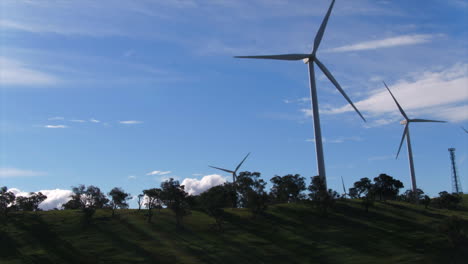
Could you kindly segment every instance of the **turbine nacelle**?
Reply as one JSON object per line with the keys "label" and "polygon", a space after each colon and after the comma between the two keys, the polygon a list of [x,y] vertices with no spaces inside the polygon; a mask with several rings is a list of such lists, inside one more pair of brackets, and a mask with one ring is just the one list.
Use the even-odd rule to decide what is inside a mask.
{"label": "turbine nacelle", "polygon": [[401,126],[402,125],[405,125],[409,123],[409,121],[407,120],[404,120],[400,121]]}

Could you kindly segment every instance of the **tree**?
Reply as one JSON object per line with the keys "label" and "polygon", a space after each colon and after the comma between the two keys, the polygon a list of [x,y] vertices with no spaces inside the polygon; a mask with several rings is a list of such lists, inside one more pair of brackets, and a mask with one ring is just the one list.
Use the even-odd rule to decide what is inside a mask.
{"label": "tree", "polygon": [[260,179],[261,174],[258,172],[249,172],[241,172],[237,178],[236,183],[236,187],[239,194],[239,202],[242,207],[247,208],[253,213],[254,218],[258,215],[263,213],[266,210],[268,202],[268,195],[265,191],[266,183],[263,179]]}
{"label": "tree", "polygon": [[115,209],[118,208],[122,209],[127,208],[128,208],[128,204],[126,201],[130,199],[131,199],[131,195],[129,193],[125,193],[123,189],[121,188],[115,187],[108,194],[111,198],[112,216],[116,215],[115,214]]}
{"label": "tree", "polygon": [[142,204],[143,206],[144,200],[144,194],[140,194],[136,197],[138,197],[138,208],[139,212],[141,209]]}
{"label": "tree", "polygon": [[427,209],[431,202],[431,198],[427,195],[424,195],[423,200],[422,198],[422,203],[425,207],[425,209]]}
{"label": "tree", "polygon": [[279,202],[295,202],[302,198],[301,192],[306,190],[305,179],[298,174],[293,175],[289,174],[282,177],[280,176],[276,176],[269,180],[273,183],[273,185],[270,192],[273,200]]}
{"label": "tree", "polygon": [[0,213],[2,213],[5,217],[5,219],[8,215],[8,213],[11,209],[11,205],[12,206],[15,200],[15,195],[13,192],[9,191],[8,190],[6,186],[4,186],[0,188]]}
{"label": "tree", "polygon": [[228,183],[224,183],[226,184],[215,186],[200,194],[199,200],[202,208],[206,211],[208,215],[212,216],[216,220],[216,225],[219,231],[223,231],[223,220],[224,212],[223,208],[228,207],[233,204],[231,200],[232,196],[231,189]]}
{"label": "tree", "polygon": [[353,198],[361,198],[361,195],[366,195],[372,187],[373,185],[370,179],[366,177],[367,178],[362,178],[358,181],[354,183],[353,187],[349,189],[349,195]]}
{"label": "tree", "polygon": [[325,186],[325,182],[323,178],[319,176],[315,176],[311,178],[311,183],[308,188],[309,192],[309,197],[320,210],[322,214],[327,215],[328,209],[334,206],[336,198],[339,198],[339,194],[335,191],[331,189],[327,190]]}
{"label": "tree", "polygon": [[393,200],[395,200],[398,194],[400,189],[404,187],[403,183],[386,174],[380,174],[378,177],[374,178],[375,194],[379,196],[379,199],[384,201],[388,199]]}
{"label": "tree", "polygon": [[35,192],[31,192],[28,197],[26,197],[20,196],[16,197],[16,202],[15,202],[18,209],[18,210],[25,211],[38,211],[38,207],[40,203],[42,203],[48,197],[40,192],[36,193]]}
{"label": "tree", "polygon": [[158,188],[153,188],[151,189],[143,190],[143,193],[146,199],[145,205],[148,210],[148,215],[147,213],[148,218],[148,222],[151,222],[153,214],[152,209],[154,208],[161,207],[162,200],[162,190]]}
{"label": "tree", "polygon": [[98,187],[91,185],[87,187],[84,185],[80,185],[78,186],[72,187],[73,194],[70,196],[71,200],[61,206],[65,209],[80,209],[83,211],[84,223],[89,224],[94,214],[96,209],[101,209],[107,206],[109,201],[106,197],[101,191]]}
{"label": "tree", "polygon": [[416,191],[417,192],[414,192],[411,190],[410,189],[405,191],[406,192],[399,196],[402,201],[413,203],[416,203],[424,199],[424,191],[418,188]]}
{"label": "tree", "polygon": [[432,203],[435,207],[447,209],[456,209],[461,202],[462,201],[462,197],[458,194],[454,193],[455,194],[451,194],[445,191],[439,193],[439,197],[433,199]]}
{"label": "tree", "polygon": [[176,219],[176,226],[181,228],[181,223],[184,216],[189,214],[190,212],[187,200],[188,193],[184,192],[184,186],[178,183],[180,182],[171,178],[161,183],[161,190],[162,188],[161,196],[163,204],[168,208],[174,212]]}

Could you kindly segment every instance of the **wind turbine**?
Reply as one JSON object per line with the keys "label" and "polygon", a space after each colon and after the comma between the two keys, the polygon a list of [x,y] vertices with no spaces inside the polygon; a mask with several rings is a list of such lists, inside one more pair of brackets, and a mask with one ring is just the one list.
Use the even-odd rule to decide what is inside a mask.
{"label": "wind turbine", "polygon": [[460,127],[466,132],[464,133],[468,133],[468,129],[467,131],[464,127]]}
{"label": "wind turbine", "polygon": [[326,178],[321,131],[320,123],[318,102],[315,78],[314,63],[315,63],[333,84],[365,122],[365,119],[349,98],[331,73],[321,61],[316,56],[316,54],[325,31],[326,26],[335,2],[335,0],[333,0],[319,29],[315,37],[313,51],[309,54],[290,54],[272,55],[250,56],[235,56],[235,58],[262,59],[282,60],[291,61],[303,60],[308,65],[310,82],[311,96],[311,101],[313,113],[313,117],[315,137],[315,142],[317,158],[318,175],[323,178],[326,188]]}
{"label": "wind turbine", "polygon": [[211,166],[209,166],[209,167],[224,171],[232,174],[233,179],[233,183],[235,183],[237,178],[237,172],[241,166],[250,154],[249,152],[244,158],[238,165],[233,172],[233,170],[224,169],[222,168]]}
{"label": "wind turbine", "polygon": [[343,178],[341,175],[342,184],[344,193],[344,197],[348,196],[346,190]]}
{"label": "wind turbine", "polygon": [[423,119],[410,119],[406,114],[403,109],[398,102],[385,82],[383,82],[396,104],[400,112],[405,119],[399,123],[405,126],[402,137],[396,157],[397,159],[398,157],[405,138],[406,136],[407,144],[408,156],[411,176],[412,188],[413,193],[416,194],[417,187],[416,182],[416,178],[415,174],[413,157],[411,143],[410,138],[409,123],[429,122],[446,123],[446,121],[429,120]]}

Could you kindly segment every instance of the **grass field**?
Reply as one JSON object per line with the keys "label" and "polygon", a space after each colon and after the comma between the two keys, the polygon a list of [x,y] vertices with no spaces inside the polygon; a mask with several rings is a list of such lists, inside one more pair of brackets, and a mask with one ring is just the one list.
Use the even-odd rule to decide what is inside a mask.
{"label": "grass field", "polygon": [[28,263],[289,263],[467,263],[468,251],[466,245],[453,247],[446,236],[438,227],[451,215],[456,215],[463,219],[466,233],[468,222],[468,196],[465,194],[463,210],[452,211],[429,208],[397,202],[376,203],[367,214],[358,201],[339,201],[327,217],[323,217],[312,206],[301,204],[282,204],[269,207],[266,215],[252,219],[245,209],[226,209],[225,231],[221,233],[214,229],[214,220],[202,212],[194,211],[183,220],[184,229],[176,229],[173,214],[166,209],[156,213],[151,224],[146,222],[143,210],[120,210],[117,217],[112,218],[109,210],[98,210],[89,225],[83,225],[81,211],[57,211],[21,213],[12,214],[7,222],[0,223],[0,264]]}

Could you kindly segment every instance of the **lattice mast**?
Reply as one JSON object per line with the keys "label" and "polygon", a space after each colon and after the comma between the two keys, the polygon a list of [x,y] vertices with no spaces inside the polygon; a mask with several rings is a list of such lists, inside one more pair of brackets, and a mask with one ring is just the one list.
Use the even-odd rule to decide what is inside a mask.
{"label": "lattice mast", "polygon": [[448,151],[449,149],[451,164],[451,169],[452,189],[453,193],[462,193],[461,183],[460,180],[459,176],[457,172],[456,164],[455,151],[457,149],[453,148],[449,148]]}

